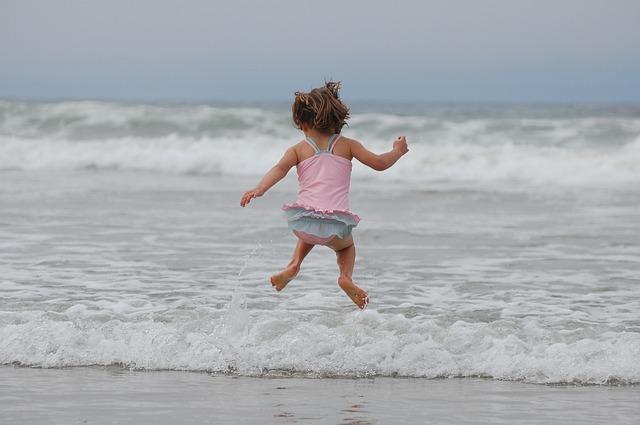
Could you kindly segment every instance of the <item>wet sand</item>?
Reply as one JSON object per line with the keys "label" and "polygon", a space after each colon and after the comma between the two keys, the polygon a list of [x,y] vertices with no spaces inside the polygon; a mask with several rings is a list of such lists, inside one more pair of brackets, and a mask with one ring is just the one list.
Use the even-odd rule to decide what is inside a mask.
{"label": "wet sand", "polygon": [[0,424],[16,424],[266,424],[314,423],[329,424],[414,424],[418,423],[443,424],[540,424],[563,423],[598,424],[635,424],[640,416],[640,386],[553,386],[470,378],[435,379],[401,378],[344,379],[282,378],[260,378],[225,376],[175,371],[133,371],[116,367],[87,367],[63,369],[46,369],[3,366],[0,370]]}

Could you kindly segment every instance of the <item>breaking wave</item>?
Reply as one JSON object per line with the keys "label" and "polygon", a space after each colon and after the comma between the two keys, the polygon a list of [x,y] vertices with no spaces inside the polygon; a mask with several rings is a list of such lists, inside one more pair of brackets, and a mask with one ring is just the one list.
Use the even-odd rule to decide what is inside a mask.
{"label": "breaking wave", "polygon": [[130,305],[122,301],[98,311],[78,303],[52,318],[51,313],[21,312],[13,323],[0,327],[0,364],[10,363],[47,368],[96,365],[123,365],[135,369],[158,369],[203,371],[254,376],[292,374],[323,377],[397,376],[434,378],[478,376],[535,383],[632,384],[640,383],[640,334],[633,332],[606,332],[580,335],[580,331],[557,331],[531,323],[506,320],[471,323],[462,321],[446,324],[421,316],[410,318],[400,314],[381,313],[374,310],[347,314],[325,314],[305,320],[286,311],[263,312],[252,317],[243,305],[243,300],[235,295],[220,318],[199,313],[200,318],[178,321],[149,318],[151,306]]}
{"label": "breaking wave", "polygon": [[[175,105],[171,106],[89,102],[30,103],[0,102],[0,169],[27,170],[55,169],[70,170],[110,169],[183,174],[258,175],[266,171],[282,154],[286,148],[300,139],[300,132],[292,127],[286,107],[230,107],[199,105]],[[470,117],[454,110],[448,112],[441,110],[402,115],[372,112],[356,113],[343,133],[359,140],[374,151],[381,152],[390,149],[392,141],[398,134],[406,134],[410,145],[410,153],[385,174],[397,181],[419,183],[437,182],[472,183],[512,182],[527,184],[634,184],[640,182],[640,117],[631,114],[627,116],[559,116],[529,117],[523,112],[521,117],[498,115],[494,112]],[[376,172],[355,166],[354,176],[375,176]]]}

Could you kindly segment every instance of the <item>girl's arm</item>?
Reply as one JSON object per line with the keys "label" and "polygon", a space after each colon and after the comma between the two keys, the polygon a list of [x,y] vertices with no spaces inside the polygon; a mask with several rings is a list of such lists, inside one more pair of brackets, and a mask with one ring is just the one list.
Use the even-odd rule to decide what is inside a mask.
{"label": "girl's arm", "polygon": [[271,169],[267,172],[255,188],[247,191],[243,195],[240,204],[243,208],[254,198],[261,196],[274,185],[287,175],[289,170],[298,163],[298,158],[295,150],[292,146],[285,153],[278,163]]}
{"label": "girl's arm", "polygon": [[372,152],[365,148],[360,142],[353,140],[350,145],[352,155],[362,163],[377,171],[382,171],[388,169],[397,162],[399,158],[408,152],[406,140],[405,136],[400,136],[393,142],[393,149],[390,151],[379,155]]}

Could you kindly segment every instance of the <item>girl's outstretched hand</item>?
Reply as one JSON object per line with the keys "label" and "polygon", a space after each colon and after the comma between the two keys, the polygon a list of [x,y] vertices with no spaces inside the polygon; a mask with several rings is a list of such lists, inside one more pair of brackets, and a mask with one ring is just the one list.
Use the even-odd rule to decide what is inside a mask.
{"label": "girl's outstretched hand", "polygon": [[395,139],[395,140],[393,144],[393,149],[397,151],[402,155],[406,154],[408,152],[408,148],[405,136],[400,136]]}
{"label": "girl's outstretched hand", "polygon": [[264,191],[258,188],[254,188],[245,192],[242,197],[240,203],[241,206],[244,207],[249,204],[252,199],[262,196],[264,193]]}

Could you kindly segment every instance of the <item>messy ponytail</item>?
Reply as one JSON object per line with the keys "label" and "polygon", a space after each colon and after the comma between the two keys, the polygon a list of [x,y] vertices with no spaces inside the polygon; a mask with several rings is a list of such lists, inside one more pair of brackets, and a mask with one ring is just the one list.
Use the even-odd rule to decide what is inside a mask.
{"label": "messy ponytail", "polygon": [[349,108],[339,99],[340,82],[329,81],[325,83],[324,87],[312,89],[309,93],[299,92],[295,92],[295,98],[292,108],[292,115],[294,123],[297,128],[301,128],[301,124],[305,124],[316,130],[328,133],[340,133],[341,129],[346,125],[346,121],[349,117]]}

